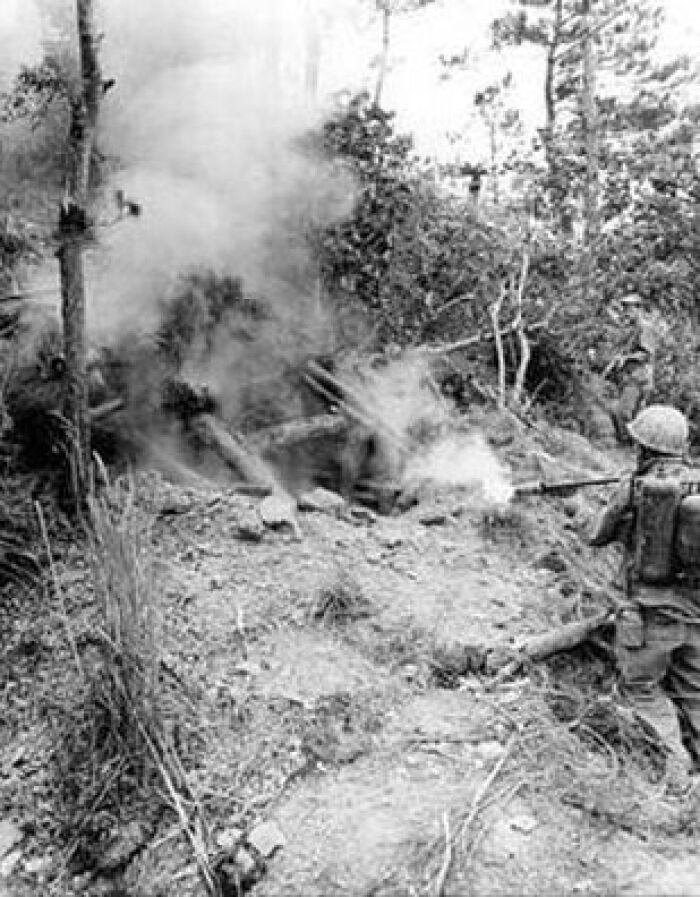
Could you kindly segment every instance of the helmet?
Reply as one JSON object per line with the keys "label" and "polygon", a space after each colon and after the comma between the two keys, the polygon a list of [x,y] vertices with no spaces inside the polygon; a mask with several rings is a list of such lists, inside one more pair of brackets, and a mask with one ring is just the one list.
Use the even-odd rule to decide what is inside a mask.
{"label": "helmet", "polygon": [[638,444],[658,453],[669,455],[682,455],[686,452],[689,436],[689,428],[685,416],[675,408],[665,405],[650,405],[639,413],[627,427],[628,433]]}

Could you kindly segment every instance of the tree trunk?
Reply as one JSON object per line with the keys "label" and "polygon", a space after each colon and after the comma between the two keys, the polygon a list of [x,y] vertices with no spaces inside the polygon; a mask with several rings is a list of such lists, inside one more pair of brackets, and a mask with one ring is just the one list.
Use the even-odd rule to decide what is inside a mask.
{"label": "tree trunk", "polygon": [[90,435],[86,365],[86,337],[85,332],[86,302],[83,263],[84,244],[90,235],[88,211],[89,177],[102,85],[95,38],[92,0],[77,0],[77,21],[81,85],[78,95],[73,98],[70,128],[70,156],[65,193],[59,212],[59,265],[61,289],[64,353],[66,365],[63,410],[68,428],[68,442],[67,447],[72,498],[78,509],[85,504],[89,487],[90,453]]}
{"label": "tree trunk", "polygon": [[378,71],[374,96],[374,105],[378,107],[381,103],[381,99],[388,70],[391,32],[391,0],[377,0],[377,5],[382,14],[382,43],[378,66]]}
{"label": "tree trunk", "polygon": [[583,244],[582,297],[585,308],[590,303],[595,263],[596,244],[598,233],[598,142],[595,92],[596,88],[596,64],[592,33],[593,27],[592,0],[583,0],[582,8],[584,33],[583,56],[582,126],[585,157]]}
{"label": "tree trunk", "polygon": [[545,88],[545,111],[546,117],[543,138],[546,160],[550,176],[555,176],[555,155],[553,151],[553,142],[556,120],[555,82],[556,60],[560,39],[563,9],[563,0],[555,0],[554,17],[552,36],[548,46],[546,65]]}
{"label": "tree trunk", "polygon": [[489,128],[490,154],[490,170],[492,199],[494,206],[498,206],[500,202],[499,183],[498,158],[497,124],[496,125],[495,115],[490,120],[488,124]]}

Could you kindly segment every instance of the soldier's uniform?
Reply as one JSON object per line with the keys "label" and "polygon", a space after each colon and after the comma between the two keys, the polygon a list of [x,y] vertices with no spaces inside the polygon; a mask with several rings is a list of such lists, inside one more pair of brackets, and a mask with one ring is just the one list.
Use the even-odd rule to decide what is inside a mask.
{"label": "soldier's uniform", "polygon": [[[700,570],[681,564],[664,583],[647,583],[639,572],[644,560],[640,554],[647,550],[638,526],[639,502],[637,488],[646,477],[662,482],[684,483],[691,490],[700,474],[683,459],[687,437],[687,424],[681,413],[664,406],[649,406],[629,427],[630,434],[645,450],[645,455],[634,475],[624,480],[597,521],[590,540],[593,546],[603,546],[615,541],[623,545],[623,598],[619,610],[616,631],[616,653],[624,694],[640,717],[655,730],[669,750],[671,763],[678,767],[690,767],[690,758],[683,745],[678,714],[684,719],[691,749],[696,758],[700,757]],[[674,432],[655,438],[654,424],[670,420]],[[675,523],[671,520],[665,525],[673,527]]]}
{"label": "soldier's uniform", "polygon": [[647,403],[654,389],[655,379],[656,358],[659,338],[665,331],[666,326],[661,316],[639,313],[637,317],[633,350],[624,357],[619,367],[620,392],[612,410],[612,414],[618,439],[624,442],[628,439],[626,429],[640,411]]}

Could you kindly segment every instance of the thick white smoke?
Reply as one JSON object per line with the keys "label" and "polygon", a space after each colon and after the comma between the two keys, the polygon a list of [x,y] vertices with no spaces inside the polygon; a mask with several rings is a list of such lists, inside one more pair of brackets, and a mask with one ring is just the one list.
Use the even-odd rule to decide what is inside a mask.
{"label": "thick white smoke", "polygon": [[[226,0],[200,0],[196,3],[177,0],[103,0],[101,28],[105,35],[101,48],[104,76],[116,78],[116,87],[106,95],[101,118],[100,147],[116,160],[110,187],[121,190],[142,207],[142,216],[104,227],[92,261],[90,327],[99,338],[126,330],[148,332],[158,321],[158,305],[182,272],[200,265],[243,277],[246,289],[270,301],[279,315],[308,321],[313,307],[313,270],[300,238],[300,221],[306,213],[326,221],[346,211],[353,195],[349,183],[295,150],[294,141],[320,121],[319,112],[305,82],[306,24],[303,0]],[[109,224],[111,213],[108,203],[101,216]]]}

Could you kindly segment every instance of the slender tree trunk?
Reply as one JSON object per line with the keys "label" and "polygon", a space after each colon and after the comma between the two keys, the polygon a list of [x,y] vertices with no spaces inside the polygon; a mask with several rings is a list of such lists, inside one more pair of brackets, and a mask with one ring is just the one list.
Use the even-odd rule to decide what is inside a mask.
{"label": "slender tree trunk", "polygon": [[379,60],[377,77],[374,96],[374,106],[380,106],[384,87],[388,70],[391,35],[391,9],[390,0],[377,0],[377,5],[382,14],[382,42]]}
{"label": "slender tree trunk", "polygon": [[66,367],[63,411],[68,425],[68,443],[67,447],[73,499],[78,508],[86,502],[89,486],[90,454],[90,437],[86,367],[86,336],[85,332],[86,302],[83,261],[84,244],[90,235],[88,208],[90,167],[102,89],[102,82],[96,47],[92,0],[76,0],[81,88],[73,100],[70,130],[70,157],[65,194],[59,210],[59,263],[62,305],[63,338]]}
{"label": "slender tree trunk", "polygon": [[582,8],[584,33],[583,57],[582,125],[585,156],[584,205],[582,296],[585,306],[590,301],[595,263],[596,246],[598,234],[598,130],[595,93],[596,89],[596,61],[592,35],[594,20],[592,10],[593,0],[583,0]]}
{"label": "slender tree trunk", "polygon": [[556,59],[560,38],[563,10],[563,0],[555,0],[553,29],[551,39],[548,46],[545,80],[545,124],[543,136],[545,155],[550,176],[555,176],[555,155],[553,151],[553,140],[556,122],[556,109],[555,86]]}
{"label": "slender tree trunk", "polygon": [[494,117],[489,122],[490,157],[492,199],[493,199],[494,206],[498,206],[500,201],[499,182],[498,159],[497,125]]}

